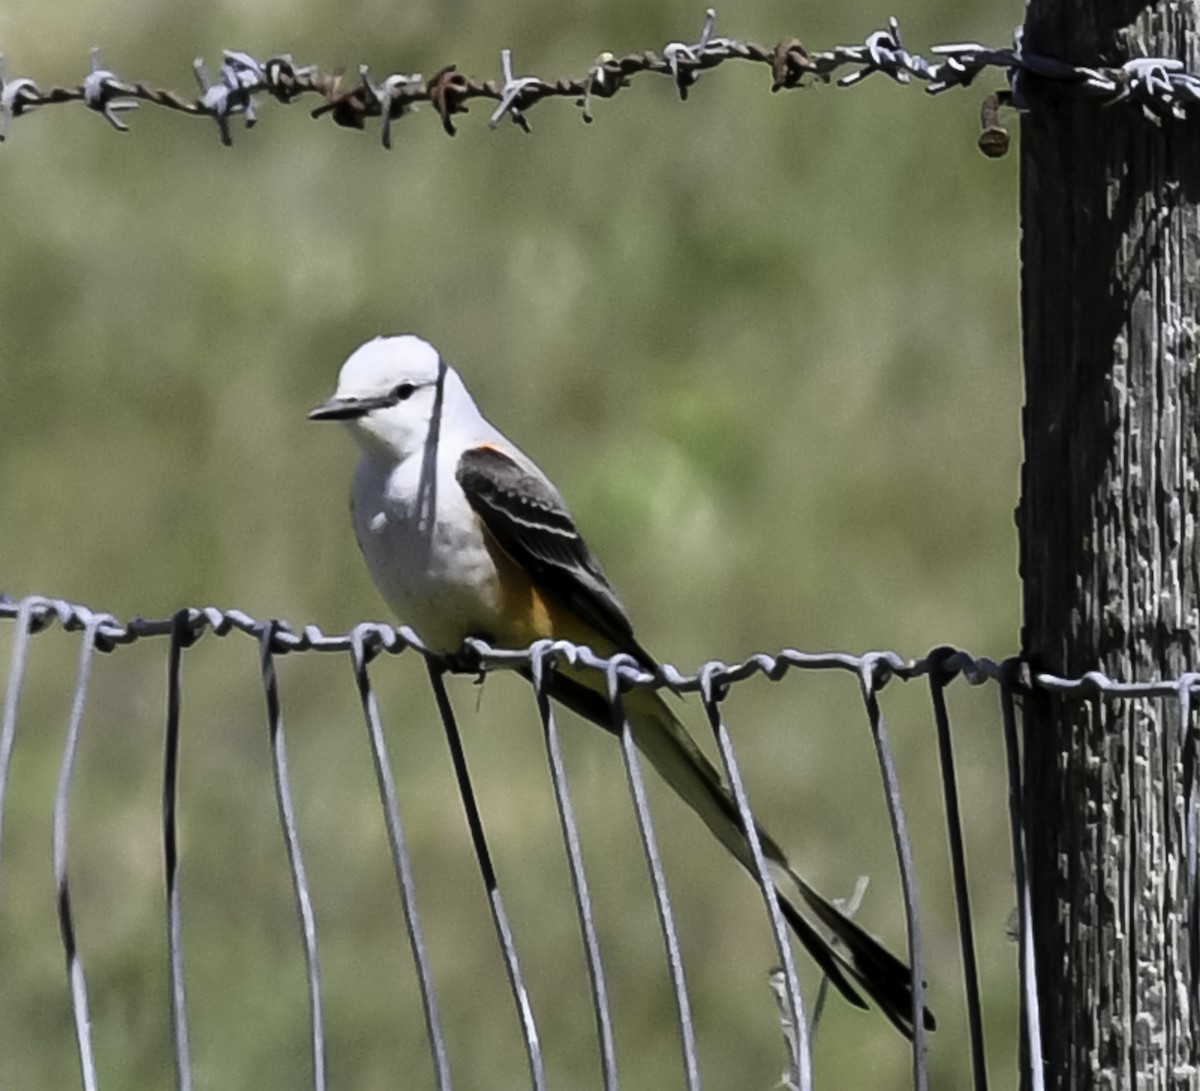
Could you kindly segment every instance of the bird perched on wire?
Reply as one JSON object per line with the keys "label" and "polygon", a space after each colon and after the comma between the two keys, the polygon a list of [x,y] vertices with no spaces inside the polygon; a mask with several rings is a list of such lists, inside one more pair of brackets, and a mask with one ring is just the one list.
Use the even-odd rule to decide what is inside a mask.
{"label": "bird perched on wire", "polygon": [[[342,366],[334,396],[310,412],[310,419],[344,421],[362,452],[352,487],[352,515],[357,540],[376,585],[399,618],[414,628],[431,648],[446,654],[457,653],[467,637],[480,637],[496,647],[522,648],[541,638],[565,639],[605,656],[626,652],[651,672],[657,663],[636,639],[628,614],[579,531],[562,496],[538,466],[483,417],[459,376],[429,343],[411,334],[374,339],[357,349]],[[911,981],[907,966],[815,890],[792,868],[778,842],[759,826],[761,848],[773,867],[782,914],[820,967],[853,1005],[867,1007],[859,991],[868,995],[906,1036],[912,1036]],[[753,858],[736,805],[714,767],[658,693],[638,687],[625,696],[625,711],[634,743],[740,864],[754,875]],[[613,727],[602,675],[565,666],[547,674],[547,688],[554,698],[609,731]],[[794,889],[816,924],[783,891]],[[831,944],[818,924],[841,942]]]}

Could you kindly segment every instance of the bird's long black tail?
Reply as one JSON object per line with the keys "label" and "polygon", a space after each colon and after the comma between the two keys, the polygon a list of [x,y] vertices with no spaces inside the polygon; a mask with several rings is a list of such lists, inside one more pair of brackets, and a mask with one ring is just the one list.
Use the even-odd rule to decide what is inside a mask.
{"label": "bird's long black tail", "polygon": [[[776,872],[776,886],[781,911],[802,944],[837,988],[854,1006],[867,1007],[859,991],[866,993],[905,1036],[912,1037],[912,993],[910,968],[812,887],[792,868],[778,843],[760,826],[756,827],[764,854]],[[719,774],[662,698],[651,690],[634,690],[625,695],[625,710],[634,742],[663,778],[700,817],[714,835],[753,876],[757,872],[736,804],[723,784]],[[546,679],[549,693],[569,708],[611,732],[609,703],[601,694],[560,670]],[[831,943],[781,890],[780,886],[793,886],[815,918],[837,938]],[[935,1027],[934,1015],[926,1008],[923,1021],[928,1029]]]}

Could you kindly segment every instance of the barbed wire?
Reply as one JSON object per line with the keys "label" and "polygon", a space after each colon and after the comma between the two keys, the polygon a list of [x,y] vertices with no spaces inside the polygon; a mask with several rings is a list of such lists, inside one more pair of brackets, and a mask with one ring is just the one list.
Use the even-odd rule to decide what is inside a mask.
{"label": "barbed wire", "polygon": [[102,63],[98,47],[91,50],[90,70],[78,86],[56,86],[44,91],[29,77],[8,78],[0,54],[0,141],[7,139],[13,120],[44,106],[77,101],[104,117],[117,132],[130,128],[122,116],[143,102],[215,121],[223,144],[232,144],[231,122],[240,117],[249,129],[258,121],[256,96],[264,94],[285,105],[312,93],[326,100],[310,112],[313,119],[328,115],[338,126],[363,130],[368,119],[380,118],[382,146],[392,148],[391,125],[422,103],[431,103],[448,135],[456,135],[455,119],[474,98],[496,101],[488,121],[495,128],[506,118],[528,132],[527,111],[546,98],[573,98],[587,123],[592,121],[595,100],[612,98],[642,73],[668,75],[684,100],[703,72],[735,59],[769,66],[772,92],[829,82],[845,67],[854,70],[835,79],[837,86],[850,87],[879,72],[900,85],[920,80],[929,94],[971,85],[986,68],[1002,69],[1010,86],[984,98],[979,146],[991,158],[1007,153],[1009,136],[999,121],[999,107],[1032,108],[1038,80],[1109,103],[1136,102],[1152,117],[1183,117],[1200,102],[1200,78],[1186,71],[1182,62],[1168,58],[1136,58],[1119,67],[1079,66],[1025,51],[1020,27],[1010,48],[993,48],[972,42],[935,45],[930,51],[941,59],[935,62],[904,48],[898,19],[864,37],[863,43],[810,52],[798,37],[784,37],[773,48],[716,34],[716,11],[709,8],[697,40],[668,42],[660,51],[644,50],[619,56],[603,51],[582,76],[549,80],[533,75],[515,75],[511,49],[500,50],[501,79],[467,77],[455,64],[445,65],[427,79],[419,73],[396,72],[376,81],[365,64],[358,66],[359,82],[346,81],[344,68],[323,72],[318,66],[297,64],[289,52],[261,60],[246,51],[226,50],[214,81],[199,58],[192,64],[200,95],[194,98],[141,81],[125,81]]}

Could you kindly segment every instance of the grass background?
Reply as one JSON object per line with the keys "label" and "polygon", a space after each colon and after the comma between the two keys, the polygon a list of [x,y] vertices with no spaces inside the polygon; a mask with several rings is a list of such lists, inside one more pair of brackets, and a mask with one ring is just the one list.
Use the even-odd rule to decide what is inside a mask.
{"label": "grass background", "polygon": [[[999,657],[1017,648],[1019,617],[1014,524],[1019,458],[1016,158],[988,162],[975,149],[979,98],[997,79],[934,99],[876,77],[851,91],[822,86],[771,96],[765,67],[733,63],[704,76],[683,104],[668,80],[645,77],[582,123],[569,102],[546,102],[529,114],[534,133],[486,128],[487,105],[475,104],[450,141],[428,107],[394,127],[395,147],[306,118],[312,104],[262,104],[260,125],[222,149],[212,123],[143,107],[122,137],[80,106],[49,108],[14,123],[0,172],[0,590],[68,597],[125,617],[211,603],[337,630],[384,614],[355,549],[345,499],[355,454],[345,436],[306,421],[353,347],[379,332],[420,331],[461,370],[483,406],[558,482],[652,650],[684,669],[757,651],[892,648],[912,657],[945,642]],[[309,1081],[302,963],[274,803],[254,642],[207,637],[185,657],[181,841],[186,958],[197,1088],[296,1088]],[[602,49],[618,53],[696,37],[704,11],[680,2],[347,3],[10,2],[0,12],[0,44],[11,75],[76,84],[96,43],[119,75],[191,91],[190,60],[230,47],[354,70],[499,73],[499,48],[513,47],[518,73],[579,74]],[[299,820],[320,924],[333,1087],[432,1086],[431,1069],[350,669],[343,657],[307,655],[279,662]],[[166,642],[147,642],[97,660],[73,802],[72,881],[102,1087],[151,1088],[171,1083],[158,823]],[[853,678],[793,677],[737,686],[726,711],[757,811],[822,890],[844,897],[863,872],[873,879],[860,919],[901,951],[900,897],[875,761]],[[582,958],[532,700],[517,679],[451,684],[555,1089],[600,1086]],[[458,1087],[526,1087],[523,1053],[430,695],[419,663],[403,656],[375,666]],[[54,631],[34,641],[6,808],[0,892],[0,1088],[58,1088],[78,1083],[49,866],[51,812],[77,640]],[[681,931],[707,1087],[769,1089],[785,1057],[765,973],[775,959],[753,888],[683,807],[651,785]],[[567,719],[565,741],[615,1009],[623,1087],[681,1086],[672,1001],[617,751],[603,734]],[[1013,903],[995,693],[954,690],[993,1079],[1010,1083],[1015,1053],[1015,950],[1005,934]],[[921,871],[932,1003],[942,1024],[932,1043],[933,1086],[964,1087],[968,1077],[965,1023],[928,697],[917,683],[884,694]],[[818,0],[803,7],[763,0],[722,8],[717,32],[769,43],[796,34],[813,50],[856,40],[898,14],[911,49],[955,40],[1008,41],[1018,7],[914,0],[901,9]],[[907,1087],[908,1051],[884,1020],[832,999],[816,1047],[818,1087]],[[0,626],[0,663],[7,663],[13,627]]]}

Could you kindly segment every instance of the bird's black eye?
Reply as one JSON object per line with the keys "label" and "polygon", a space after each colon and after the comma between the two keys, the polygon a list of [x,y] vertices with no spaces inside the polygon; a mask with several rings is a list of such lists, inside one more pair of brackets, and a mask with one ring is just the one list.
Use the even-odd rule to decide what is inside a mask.
{"label": "bird's black eye", "polygon": [[415,384],[410,382],[403,382],[395,387],[392,392],[394,398],[398,401],[404,401],[411,397],[417,388]]}

